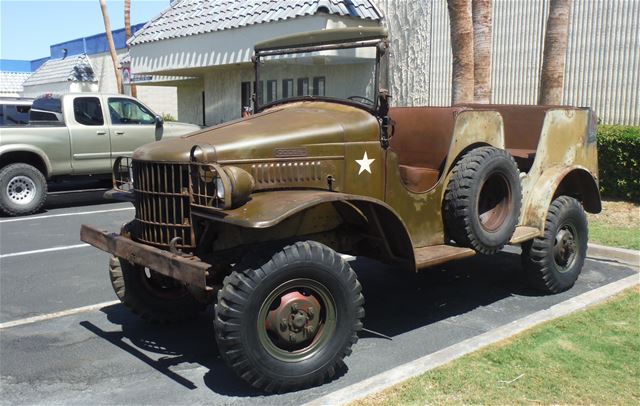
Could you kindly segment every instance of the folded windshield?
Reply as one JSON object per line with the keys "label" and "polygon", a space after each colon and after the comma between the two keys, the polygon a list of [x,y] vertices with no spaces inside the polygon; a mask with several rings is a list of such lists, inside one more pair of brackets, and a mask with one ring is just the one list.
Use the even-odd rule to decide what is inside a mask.
{"label": "folded windshield", "polygon": [[340,49],[330,49],[273,55],[261,56],[258,64],[256,93],[258,109],[281,101],[312,97],[320,99],[338,99],[360,104],[369,108],[374,108],[376,97],[376,75],[377,63],[375,46]]}

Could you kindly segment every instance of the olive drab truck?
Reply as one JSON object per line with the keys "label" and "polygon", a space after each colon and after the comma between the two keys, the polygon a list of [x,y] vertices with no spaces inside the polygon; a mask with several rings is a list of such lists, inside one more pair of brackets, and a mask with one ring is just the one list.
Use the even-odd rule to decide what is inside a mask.
{"label": "olive drab truck", "polygon": [[308,92],[283,94],[275,98],[256,93],[254,115],[177,138],[152,143],[115,162],[113,198],[134,203],[136,216],[116,233],[82,225],[81,239],[113,255],[108,270],[119,300],[146,320],[172,322],[193,317],[208,304],[215,304],[215,334],[219,351],[231,370],[254,387],[270,392],[281,392],[320,384],[334,375],[355,343],[365,315],[363,291],[354,271],[339,253],[375,258],[393,265],[395,270],[411,272],[477,254],[493,255],[508,244],[521,245],[525,279],[544,292],[554,293],[569,289],[580,275],[587,247],[586,211],[597,213],[602,209],[598,188],[595,130],[596,118],[591,109],[557,106],[459,105],[448,107],[390,107],[387,33],[383,28],[341,28],[279,38],[255,45],[256,82],[299,77],[324,77],[322,81],[307,82]]}

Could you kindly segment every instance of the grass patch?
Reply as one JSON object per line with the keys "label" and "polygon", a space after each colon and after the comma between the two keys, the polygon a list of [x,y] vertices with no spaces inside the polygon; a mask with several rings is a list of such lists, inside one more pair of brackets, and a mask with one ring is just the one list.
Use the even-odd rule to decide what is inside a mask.
{"label": "grass patch", "polygon": [[360,406],[375,404],[393,405],[420,404],[633,404],[640,404],[640,291],[636,288],[627,291],[605,304],[546,323],[510,339],[459,359],[382,392],[370,396],[353,404]]}
{"label": "grass patch", "polygon": [[589,214],[589,229],[590,233],[589,238],[591,242],[606,245],[632,249],[640,250],[640,205],[628,202],[610,201],[603,201],[603,209],[601,213],[596,215]]}

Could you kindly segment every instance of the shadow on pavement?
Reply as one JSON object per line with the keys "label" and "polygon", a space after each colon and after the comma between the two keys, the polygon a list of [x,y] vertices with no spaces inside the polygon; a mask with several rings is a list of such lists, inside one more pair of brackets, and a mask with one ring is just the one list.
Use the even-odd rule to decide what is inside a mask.
{"label": "shadow on pavement", "polygon": [[[360,338],[386,336],[392,337],[438,321],[469,312],[479,307],[486,306],[512,295],[539,296],[536,292],[528,289],[520,280],[520,255],[512,253],[502,253],[490,258],[477,257],[460,261],[424,271],[418,274],[410,274],[364,258],[351,263],[362,283],[366,302],[365,331],[360,333]],[[232,373],[222,362],[214,339],[212,306],[196,320],[176,325],[151,324],[140,319],[123,306],[117,305],[102,309],[110,322],[121,327],[120,331],[105,331],[87,321],[80,322],[83,327],[137,358],[186,388],[195,390],[196,384],[170,368],[186,363],[198,364],[208,369],[204,377],[204,384],[218,394],[240,397],[265,396],[262,392],[255,390]],[[344,367],[334,379],[347,373]]]}

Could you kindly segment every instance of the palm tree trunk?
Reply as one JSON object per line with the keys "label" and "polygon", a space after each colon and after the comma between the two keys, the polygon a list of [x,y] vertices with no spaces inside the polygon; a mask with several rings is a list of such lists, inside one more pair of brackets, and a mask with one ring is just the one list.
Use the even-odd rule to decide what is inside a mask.
{"label": "palm tree trunk", "polygon": [[[131,23],[130,15],[131,7],[131,0],[124,0],[124,14],[125,34],[125,38],[127,42],[132,36]],[[130,84],[131,97],[137,97],[137,89],[134,84]],[[127,44],[128,49],[130,49],[128,46]],[[131,75],[130,80],[131,82]]]}
{"label": "palm tree trunk", "polygon": [[544,50],[540,81],[538,104],[543,105],[557,105],[562,104],[563,95],[564,73],[568,41],[569,19],[571,7],[571,0],[550,0],[549,12],[546,29],[544,45]]}
{"label": "palm tree trunk", "polygon": [[107,38],[109,46],[110,53],[113,64],[117,85],[119,93],[123,94],[124,90],[122,76],[121,71],[118,66],[118,60],[113,39],[112,33],[110,27],[110,21],[106,4],[105,0],[99,0],[103,17],[105,27],[105,31]]}
{"label": "palm tree trunk", "polygon": [[478,103],[490,103],[492,91],[491,73],[492,65],[492,0],[472,0],[473,39],[474,51],[474,101]]}
{"label": "palm tree trunk", "polygon": [[450,19],[452,52],[453,56],[452,77],[452,104],[468,103],[473,101],[474,75],[473,34],[472,13],[471,0],[447,0]]}

